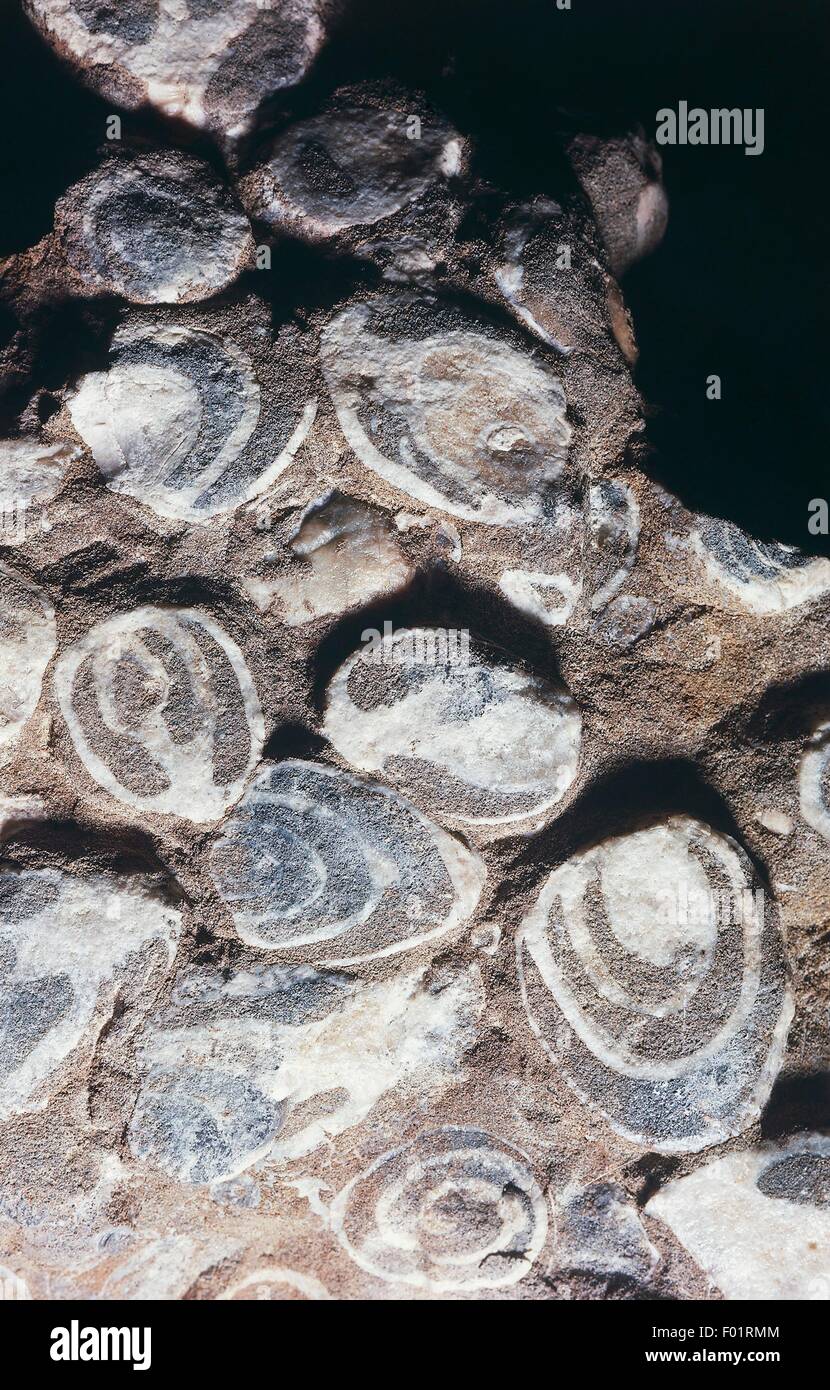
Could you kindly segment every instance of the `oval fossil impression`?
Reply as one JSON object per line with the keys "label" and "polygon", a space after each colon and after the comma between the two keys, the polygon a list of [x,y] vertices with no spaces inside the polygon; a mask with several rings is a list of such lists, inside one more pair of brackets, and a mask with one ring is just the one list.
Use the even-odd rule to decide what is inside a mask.
{"label": "oval fossil impression", "polygon": [[55,686],[60,707],[80,759],[93,779],[116,799],[149,812],[171,814],[199,822],[213,822],[241,793],[246,779],[261,754],[264,737],[263,718],[254,684],[239,647],[208,614],[196,609],[145,607],[100,623],[61,656],[55,671]]}
{"label": "oval fossil impression", "polygon": [[248,222],[207,163],[177,152],[153,152],[136,156],[112,155],[87,177],[69,189],[56,205],[55,228],[70,264],[86,293],[119,295],[138,304],[175,303],[203,300],[228,287],[252,259],[254,246]]}
{"label": "oval fossil impression", "polygon": [[390,104],[364,99],[341,102],[337,107],[291,125],[274,140],[266,161],[246,180],[247,204],[252,214],[276,228],[313,241],[324,240],[347,228],[373,225],[411,203],[433,183],[459,172],[463,162],[463,141],[447,123],[437,116],[412,116]]}
{"label": "oval fossil impression", "polygon": [[562,385],[552,368],[483,324],[404,295],[383,297],[347,308],[330,322],[322,337],[322,364],[345,438],[363,463],[396,488],[421,502],[466,519],[502,526],[527,524],[546,517],[564,469],[571,432]]}
{"label": "oval fossil impression", "polygon": [[335,770],[299,761],[286,761],[261,773],[227,823],[209,858],[216,887],[231,910],[241,938],[263,948],[314,947],[315,956],[337,964],[393,954],[450,931],[473,915],[484,881],[484,868],[477,856],[393,792]]}
{"label": "oval fossil impression", "polygon": [[324,731],[340,754],[359,770],[380,773],[433,815],[466,825],[509,827],[545,813],[563,797],[576,776],[581,742],[581,717],[571,695],[503,661],[495,651],[469,642],[469,633],[417,627],[388,633],[349,657],[329,684]]}
{"label": "oval fossil impression", "polygon": [[380,1157],[339,1195],[332,1207],[335,1229],[349,1256],[371,1275],[393,1284],[404,1284],[434,1291],[461,1292],[512,1285],[529,1273],[544,1244],[547,1231],[546,1203],[524,1154],[502,1140],[477,1129],[448,1126]]}
{"label": "oval fossil impression", "polygon": [[645,830],[614,838],[572,858],[552,874],[518,935],[517,952],[524,1002],[534,1031],[579,1098],[600,1109],[616,1131],[637,1144],[661,1151],[696,1151],[738,1134],[757,1118],[780,1068],[793,1008],[782,941],[761,894],[755,887],[749,861],[735,843],[691,818],[678,816]]}
{"label": "oval fossil impression", "polygon": [[306,438],[316,414],[316,396],[307,393],[299,352],[289,335],[278,343],[286,370],[277,384],[260,380],[261,363],[254,363],[245,346],[205,313],[189,323],[130,319],[114,334],[109,369],[84,376],[68,405],[76,429],[90,448],[111,489],[134,496],[164,516],[191,521],[204,520],[235,507],[261,493],[285,470]]}
{"label": "oval fossil impression", "polygon": [[812,556],[784,543],[761,541],[748,535],[733,523],[722,519],[703,517],[691,538],[693,549],[707,574],[730,601],[760,616],[783,612],[830,591],[830,559]]}

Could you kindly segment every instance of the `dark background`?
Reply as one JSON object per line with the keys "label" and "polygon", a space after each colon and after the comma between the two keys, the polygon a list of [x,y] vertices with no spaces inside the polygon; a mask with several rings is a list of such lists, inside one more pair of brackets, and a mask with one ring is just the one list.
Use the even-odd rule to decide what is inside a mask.
{"label": "dark background", "polygon": [[[588,113],[610,130],[636,118],[653,134],[657,109],[686,100],[693,106],[765,108],[764,154],[746,157],[741,147],[667,147],[662,151],[672,214],[664,245],[624,280],[641,347],[638,381],[648,403],[654,473],[691,505],[735,520],[757,535],[830,554],[828,539],[808,535],[808,501],[830,495],[828,460],[830,401],[823,358],[827,307],[826,187],[829,0],[572,0],[571,11],[558,11],[554,0],[354,0],[337,43],[325,54],[310,84],[309,99],[336,83],[370,75],[393,75],[420,87],[479,143],[481,169],[517,193],[544,191],[555,179],[554,132],[563,111]],[[0,255],[26,247],[49,231],[55,198],[94,163],[111,107],[80,87],[29,27],[16,0],[0,0],[0,120]],[[707,402],[704,381],[713,372],[723,377],[723,400]]]}

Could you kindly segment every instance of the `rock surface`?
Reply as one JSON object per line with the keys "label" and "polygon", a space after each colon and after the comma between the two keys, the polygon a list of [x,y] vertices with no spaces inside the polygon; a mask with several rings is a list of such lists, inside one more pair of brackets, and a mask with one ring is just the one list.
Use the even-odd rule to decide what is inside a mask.
{"label": "rock surface", "polygon": [[616,277],[658,242],[667,209],[654,156],[640,138],[561,132],[568,159],[536,187],[504,188],[461,117],[391,83],[306,84],[335,10],[294,0],[274,6],[29,0],[36,26],[86,81],[127,112],[148,105],[169,121],[102,159],[58,199],[53,233],[5,262],[0,300],[15,324],[4,358],[0,504],[0,1271],[37,1298],[293,1300],[830,1298],[827,1163],[819,1090],[828,1070],[826,934],[830,917],[830,563],[691,510],[650,476],[633,325]]}
{"label": "rock surface", "polygon": [[656,148],[640,129],[625,136],[606,139],[583,134],[577,135],[568,143],[568,153],[580,181],[591,202],[613,274],[619,276],[659,246],[668,223],[668,202],[662,182],[662,162]]}

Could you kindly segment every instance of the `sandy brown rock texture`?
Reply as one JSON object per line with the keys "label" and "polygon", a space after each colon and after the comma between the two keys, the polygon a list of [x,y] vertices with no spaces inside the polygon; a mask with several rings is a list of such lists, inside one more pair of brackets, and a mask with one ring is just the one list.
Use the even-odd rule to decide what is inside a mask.
{"label": "sandy brown rock texture", "polygon": [[[269,5],[26,0],[33,24],[73,73],[123,113],[123,132],[58,199],[51,232],[3,263],[1,299],[16,328],[4,356],[6,399],[17,402],[0,459],[0,1267],[33,1298],[304,1299],[830,1298],[830,1139],[811,1123],[810,1088],[827,1070],[830,896],[830,562],[690,510],[650,476],[635,330],[618,277],[658,245],[669,215],[657,151],[639,128],[607,138],[565,127],[549,186],[519,190],[496,183],[477,141],[421,92],[373,78],[309,97],[303,84],[336,39],[338,7],[297,0]],[[84,328],[47,391],[34,366],[70,321]],[[152,138],[129,117],[151,107]]]}

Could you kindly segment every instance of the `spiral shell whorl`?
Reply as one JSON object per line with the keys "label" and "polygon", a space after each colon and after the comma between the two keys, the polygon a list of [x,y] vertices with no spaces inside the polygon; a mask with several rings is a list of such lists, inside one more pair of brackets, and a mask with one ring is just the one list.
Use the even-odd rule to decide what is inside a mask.
{"label": "spiral shell whorl", "polygon": [[347,1252],[365,1271],[388,1282],[429,1290],[467,1292],[477,1289],[507,1287],[528,1274],[547,1237],[547,1215],[544,1197],[520,1151],[481,1130],[450,1126],[420,1136],[417,1140],[382,1156],[340,1194],[332,1208],[335,1231]]}
{"label": "spiral shell whorl", "polygon": [[793,1010],[781,937],[754,889],[749,863],[733,842],[688,817],[673,817],[664,823],[602,844],[571,859],[551,876],[519,934],[517,949],[523,996],[532,1027],[581,1099],[603,1111],[614,1129],[636,1143],[667,1151],[696,1151],[740,1132],[757,1116],[779,1068]]}

